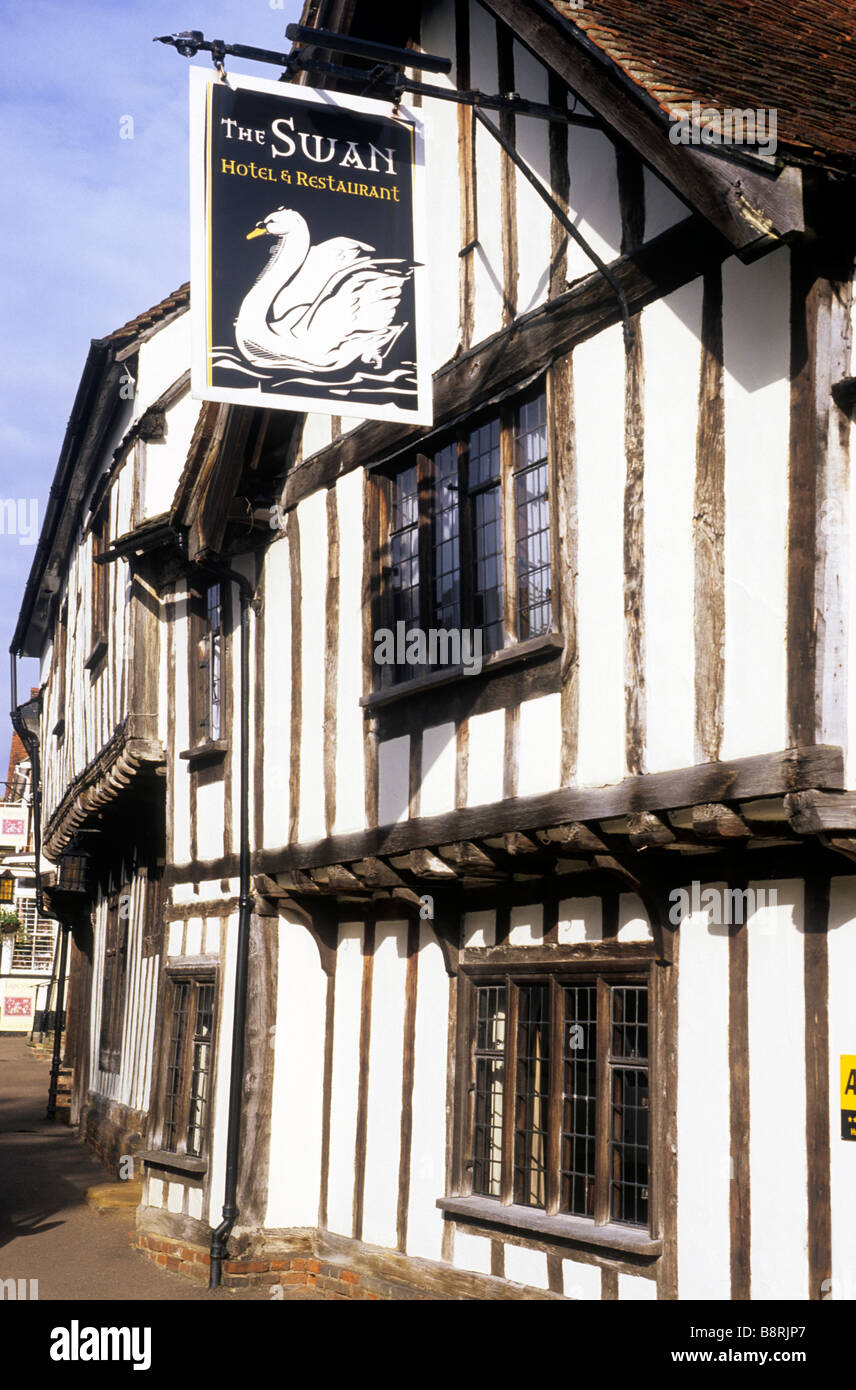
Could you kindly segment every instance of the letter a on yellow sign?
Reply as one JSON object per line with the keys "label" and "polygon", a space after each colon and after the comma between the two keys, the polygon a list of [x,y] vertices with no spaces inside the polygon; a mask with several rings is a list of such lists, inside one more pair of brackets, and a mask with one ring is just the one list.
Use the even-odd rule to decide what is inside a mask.
{"label": "letter a on yellow sign", "polygon": [[840,1094],[841,1116],[841,1136],[843,1140],[856,1141],[856,1055],[842,1055],[840,1057]]}

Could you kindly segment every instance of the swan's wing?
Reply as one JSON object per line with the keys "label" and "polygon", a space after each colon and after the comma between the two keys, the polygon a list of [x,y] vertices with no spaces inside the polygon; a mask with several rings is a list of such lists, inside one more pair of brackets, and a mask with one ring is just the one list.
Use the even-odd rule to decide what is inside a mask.
{"label": "swan's wing", "polygon": [[[367,256],[374,248],[367,244],[345,237],[336,237],[311,247],[299,271],[274,297],[269,310],[268,319],[273,324],[295,309],[307,310],[324,294],[331,281],[367,260]],[[302,316],[291,312],[292,329]]]}
{"label": "swan's wing", "polygon": [[381,332],[389,328],[394,321],[407,275],[360,268],[353,272],[319,303],[314,306],[305,324],[305,333],[336,345],[370,334]]}

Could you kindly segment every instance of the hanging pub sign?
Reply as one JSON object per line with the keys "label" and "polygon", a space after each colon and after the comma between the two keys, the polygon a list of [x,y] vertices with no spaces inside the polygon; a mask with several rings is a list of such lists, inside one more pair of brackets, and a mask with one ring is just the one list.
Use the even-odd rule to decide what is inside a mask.
{"label": "hanging pub sign", "polygon": [[192,394],[206,400],[424,424],[431,424],[431,377],[425,337],[426,297],[424,258],[419,244],[424,148],[421,125],[415,115],[382,102],[230,74],[226,81],[202,68],[191,68],[191,244]]}

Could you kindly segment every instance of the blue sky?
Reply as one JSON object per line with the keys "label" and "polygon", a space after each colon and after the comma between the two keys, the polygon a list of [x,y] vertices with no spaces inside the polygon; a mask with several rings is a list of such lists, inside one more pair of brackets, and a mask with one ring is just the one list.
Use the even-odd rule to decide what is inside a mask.
{"label": "blue sky", "polygon": [[[0,641],[7,652],[36,545],[26,534],[31,518],[41,519],[90,339],[107,334],[184,282],[189,276],[187,97],[189,62],[169,46],[152,43],[153,36],[185,29],[200,29],[207,37],[287,51],[284,26],[299,17],[300,0],[120,0],[0,0],[3,40],[3,79],[0,85],[0,158],[5,177],[0,231],[0,322]],[[38,680],[34,662],[26,662],[19,672],[19,698],[26,698],[28,682]],[[277,68],[233,61],[227,67],[276,78]],[[0,698],[8,711],[8,662],[0,653]],[[0,723],[0,761],[4,761],[11,731]],[[121,138],[124,117],[133,117],[133,139]],[[210,56],[201,53],[192,62],[209,64]]]}

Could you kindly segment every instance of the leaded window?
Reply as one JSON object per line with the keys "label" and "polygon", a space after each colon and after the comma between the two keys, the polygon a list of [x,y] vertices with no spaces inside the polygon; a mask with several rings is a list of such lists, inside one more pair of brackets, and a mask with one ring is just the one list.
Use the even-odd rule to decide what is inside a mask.
{"label": "leaded window", "polygon": [[645,983],[610,978],[522,980],[507,977],[473,985],[472,1102],[468,1161],[473,1194],[550,1212],[645,1227],[649,1224],[649,1108],[648,989]]}

